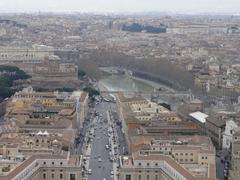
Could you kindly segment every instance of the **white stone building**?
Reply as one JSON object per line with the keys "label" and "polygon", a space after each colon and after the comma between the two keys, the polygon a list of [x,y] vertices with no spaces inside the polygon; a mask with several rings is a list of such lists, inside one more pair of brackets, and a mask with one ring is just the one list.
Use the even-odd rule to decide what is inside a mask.
{"label": "white stone building", "polygon": [[232,146],[233,140],[233,136],[236,128],[237,129],[239,127],[238,122],[232,119],[231,119],[227,121],[226,122],[225,131],[223,133],[223,141],[222,145],[223,147],[221,148],[229,150]]}

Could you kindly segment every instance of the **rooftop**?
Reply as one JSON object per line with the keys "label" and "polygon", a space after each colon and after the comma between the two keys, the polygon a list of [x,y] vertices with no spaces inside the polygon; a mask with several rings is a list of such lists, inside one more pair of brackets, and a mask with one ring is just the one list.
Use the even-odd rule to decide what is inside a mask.
{"label": "rooftop", "polygon": [[188,114],[195,119],[202,123],[205,123],[206,121],[206,117],[207,119],[208,115],[199,111],[195,112]]}
{"label": "rooftop", "polygon": [[[133,155],[129,157],[122,157],[121,160],[121,168],[125,169],[132,168],[136,169],[135,168],[139,169],[142,168],[136,165],[138,164],[134,161],[147,161],[155,163],[158,162],[162,162],[162,165],[165,165],[166,163],[176,170],[177,171],[183,176],[187,179],[196,180],[216,180],[215,166],[211,166],[211,165],[206,169],[207,173],[207,177],[204,173],[204,176],[194,176],[194,173],[189,170],[178,163],[173,159],[169,156],[161,155],[150,154],[146,154],[142,155],[137,152],[135,153],[133,153]],[[196,171],[196,167],[194,170]]]}
{"label": "rooftop", "polygon": [[118,98],[121,103],[131,102],[138,101],[147,101],[141,96],[126,97],[121,91],[119,94],[118,92]]}
{"label": "rooftop", "polygon": [[160,136],[162,137],[156,136],[146,136],[142,135],[140,136],[136,136],[130,137],[130,141],[132,145],[137,151],[141,149],[143,147],[148,144],[150,145],[149,148],[152,149],[151,147],[154,146],[166,146],[170,147],[170,146],[175,149],[180,149],[184,150],[194,149],[198,150],[202,152],[215,153],[215,149],[210,138],[206,136],[195,135],[193,136],[164,136],[166,137]]}

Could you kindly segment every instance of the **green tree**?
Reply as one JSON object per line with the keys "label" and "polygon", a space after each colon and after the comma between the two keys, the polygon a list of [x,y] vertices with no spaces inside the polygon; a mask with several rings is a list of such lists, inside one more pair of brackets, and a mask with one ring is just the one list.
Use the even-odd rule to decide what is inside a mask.
{"label": "green tree", "polygon": [[86,76],[86,72],[80,69],[78,71],[78,77],[80,78],[84,78],[82,77]]}
{"label": "green tree", "polygon": [[100,95],[100,92],[97,90],[91,87],[86,87],[82,90],[88,93],[90,97],[94,96],[95,95]]}

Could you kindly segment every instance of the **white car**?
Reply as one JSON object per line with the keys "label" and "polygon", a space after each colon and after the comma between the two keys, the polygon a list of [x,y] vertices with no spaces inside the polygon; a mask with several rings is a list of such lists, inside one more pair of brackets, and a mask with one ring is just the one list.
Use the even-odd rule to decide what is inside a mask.
{"label": "white car", "polygon": [[90,168],[88,171],[88,174],[92,174],[92,170]]}
{"label": "white car", "polygon": [[109,149],[109,147],[110,146],[106,145],[106,149]]}
{"label": "white car", "polygon": [[98,158],[98,162],[102,162],[102,159],[100,158]]}

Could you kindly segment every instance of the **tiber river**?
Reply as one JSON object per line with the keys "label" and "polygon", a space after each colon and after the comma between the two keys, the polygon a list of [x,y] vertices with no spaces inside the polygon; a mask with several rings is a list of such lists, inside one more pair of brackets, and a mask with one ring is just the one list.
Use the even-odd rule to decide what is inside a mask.
{"label": "tiber river", "polygon": [[154,92],[155,89],[151,84],[144,81],[133,78],[131,76],[127,75],[109,75],[111,76],[107,76],[100,80],[99,83],[104,86],[104,87],[110,91],[114,91],[133,92],[140,92],[138,91],[145,92]]}
{"label": "tiber river", "polygon": [[[132,77],[133,76],[125,75],[114,74],[112,75],[103,77],[99,82],[99,84],[100,90],[117,91],[121,91],[125,92],[125,95],[129,96],[129,92],[131,97],[134,93],[132,92],[143,92],[143,94],[142,94],[145,98],[150,99],[151,97],[151,92],[156,92],[160,88],[165,91],[172,92],[174,92],[174,90],[165,87],[160,84]],[[177,98],[172,96],[165,96],[161,95],[156,99],[160,104],[160,102],[164,102],[169,104],[172,106],[172,110],[176,110],[176,109],[182,102],[182,97]]]}

